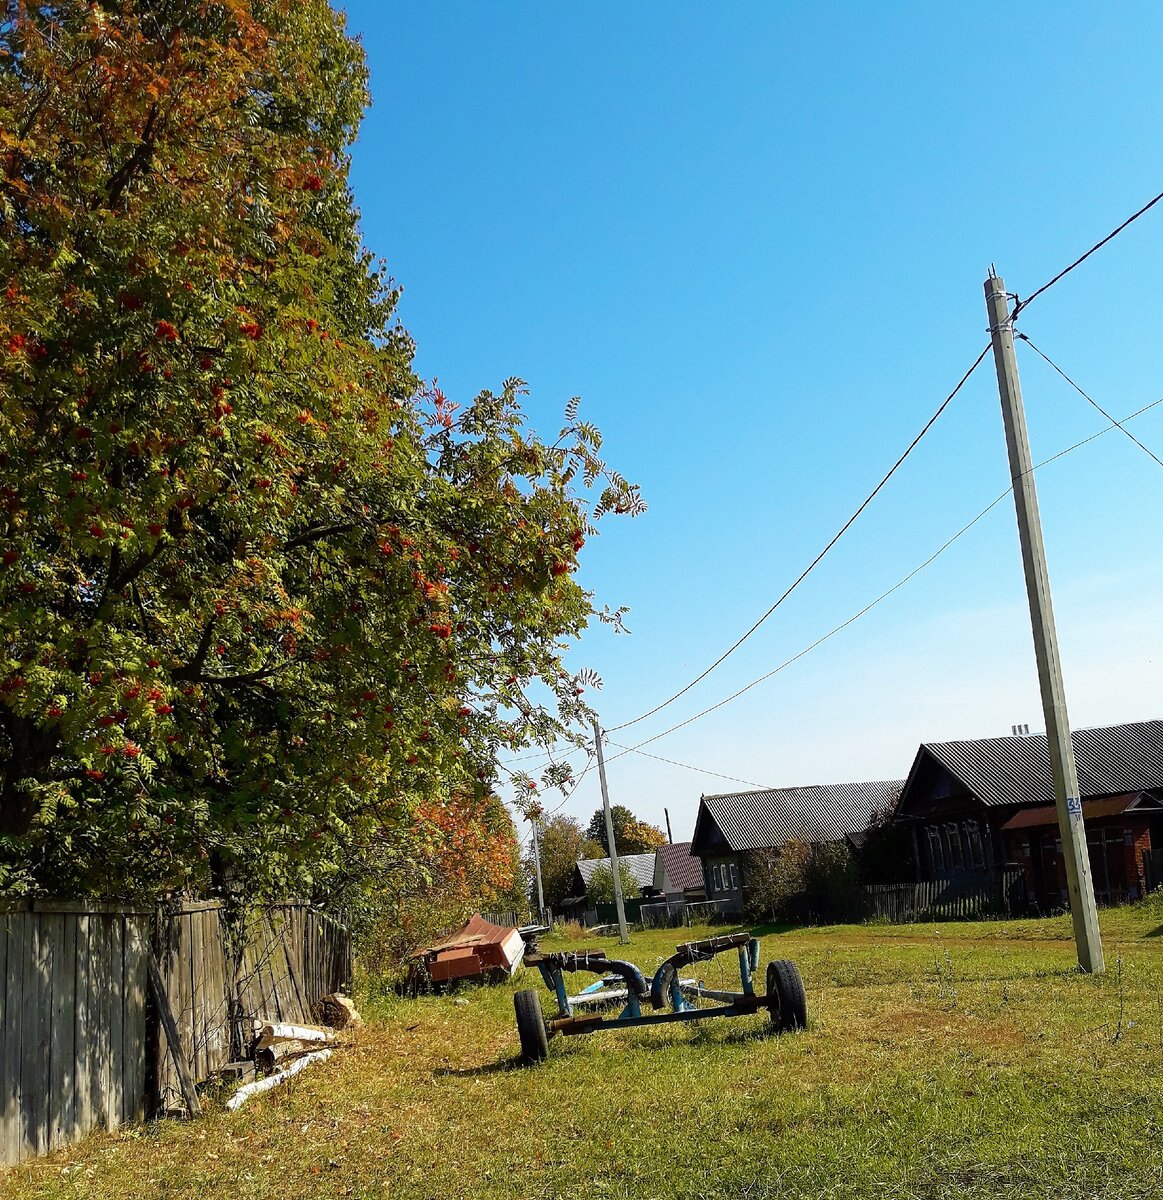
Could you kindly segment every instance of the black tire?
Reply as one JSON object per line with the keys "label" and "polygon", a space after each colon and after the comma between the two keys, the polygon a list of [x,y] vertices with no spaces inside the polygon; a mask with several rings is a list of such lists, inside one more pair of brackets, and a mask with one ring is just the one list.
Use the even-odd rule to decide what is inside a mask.
{"label": "black tire", "polygon": [[531,989],[516,992],[514,996],[515,1014],[521,1049],[521,1061],[528,1064],[543,1061],[548,1055],[548,1035],[538,993]]}
{"label": "black tire", "polygon": [[774,960],[768,964],[766,976],[767,994],[771,1020],[778,1033],[805,1029],[807,1024],[806,996],[801,976],[795,964],[789,960]]}

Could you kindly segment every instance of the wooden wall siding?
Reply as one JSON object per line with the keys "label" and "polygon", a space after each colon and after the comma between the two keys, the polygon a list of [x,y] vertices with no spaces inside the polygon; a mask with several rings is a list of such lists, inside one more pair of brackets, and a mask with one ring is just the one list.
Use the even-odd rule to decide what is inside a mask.
{"label": "wooden wall siding", "polygon": [[203,1083],[230,1060],[249,1050],[255,1019],[310,1021],[321,997],[344,986],[351,978],[351,944],[346,929],[302,904],[282,905],[253,914],[245,926],[241,959],[233,957],[220,903],[187,903],[175,912],[87,902],[0,902],[0,1165],[9,1165],[68,1144],[97,1128],[110,1128],[147,1115],[147,1078],[154,1078],[161,1106],[182,1098],[165,1034],[158,1032],[147,1004],[147,960],[152,948],[177,1021],[182,1050],[196,1080]]}
{"label": "wooden wall siding", "polygon": [[65,1145],[95,1128],[109,1128],[144,1116],[146,958],[150,913],[118,906],[28,902],[0,906],[0,1104],[0,1163],[9,1164]]}

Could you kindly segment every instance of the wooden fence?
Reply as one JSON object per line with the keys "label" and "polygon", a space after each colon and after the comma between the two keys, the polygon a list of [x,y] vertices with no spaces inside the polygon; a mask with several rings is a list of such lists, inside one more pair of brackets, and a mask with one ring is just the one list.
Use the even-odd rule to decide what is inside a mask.
{"label": "wooden fence", "polygon": [[1025,887],[1022,870],[1018,868],[965,876],[954,879],[905,884],[867,885],[862,888],[863,916],[867,919],[907,922],[923,920],[949,920],[1017,916],[1025,912]]}
{"label": "wooden fence", "polygon": [[0,1034],[0,1163],[7,1164],[63,1146],[94,1127],[110,1127],[145,1115],[146,960],[151,913],[114,905],[39,902],[0,906]]}
{"label": "wooden fence", "polygon": [[662,901],[643,903],[640,908],[639,919],[644,928],[675,928],[700,923],[712,923],[730,920],[733,914],[727,911],[731,900],[716,901]]}
{"label": "wooden fence", "polygon": [[512,910],[505,911],[483,912],[479,914],[490,923],[503,927],[521,927],[533,925],[541,925],[552,928],[553,922],[553,916],[551,908],[547,907],[540,910],[534,909],[522,911]]}
{"label": "wooden fence", "polygon": [[152,952],[176,1023],[181,1054],[196,1082],[203,1082],[250,1049],[255,1019],[310,1021],[320,997],[345,985],[351,974],[350,942],[345,929],[302,904],[286,904],[254,912],[233,927],[219,902],[191,903],[165,910],[87,902],[0,902],[0,1164],[9,1164],[63,1146],[96,1128],[110,1128],[172,1106],[181,1094],[172,1052],[148,995],[148,960]]}

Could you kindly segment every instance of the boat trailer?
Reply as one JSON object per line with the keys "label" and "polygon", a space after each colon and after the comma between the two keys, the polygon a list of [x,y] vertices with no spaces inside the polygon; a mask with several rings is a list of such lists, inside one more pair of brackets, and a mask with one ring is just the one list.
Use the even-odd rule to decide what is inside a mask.
{"label": "boat trailer", "polygon": [[[642,971],[631,962],[608,958],[604,951],[559,952],[526,956],[525,964],[538,967],[547,988],[556,997],[558,1013],[546,1018],[536,989],[520,990],[513,996],[522,1062],[531,1063],[547,1058],[549,1039],[559,1033],[566,1035],[588,1034],[604,1028],[628,1028],[704,1019],[752,1015],[765,1008],[777,1033],[806,1028],[806,999],[801,974],[791,960],[773,960],[766,968],[766,994],[757,993],[753,984],[759,961],[759,941],[743,932],[681,944],[656,970],[648,983]],[[681,969],[692,964],[704,962],[731,948],[739,952],[740,992],[707,989],[699,980],[679,978]],[[565,991],[564,972],[597,973],[599,980],[572,997]],[[590,1007],[624,1001],[624,1006],[616,1017],[586,1010]],[[699,1007],[699,1001],[719,1002],[713,1007]]]}

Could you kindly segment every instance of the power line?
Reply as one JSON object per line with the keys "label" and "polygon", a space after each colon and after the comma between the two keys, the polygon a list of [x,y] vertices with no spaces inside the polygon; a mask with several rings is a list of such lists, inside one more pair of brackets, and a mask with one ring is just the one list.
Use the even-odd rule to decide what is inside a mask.
{"label": "power line", "polygon": [[1163,192],[1161,192],[1107,235],[1029,296],[1023,300],[1015,296],[1016,303],[1011,315],[1011,322],[1016,320],[1020,312],[1026,307],[1122,232],[1136,220],[1147,212],[1163,199]]}
{"label": "power line", "polygon": [[[554,761],[553,750],[543,748],[536,751],[503,761],[497,760],[499,765],[508,766],[512,764],[537,758],[542,758],[550,762]],[[588,749],[588,743],[574,748],[558,756],[561,762],[582,750]]]}
{"label": "power line", "polygon": [[608,738],[611,745],[617,746],[622,750],[668,764],[733,782],[745,784],[750,787],[762,790],[773,790],[764,785],[758,784],[751,781],[713,771],[646,752],[634,747],[627,747]]}
{"label": "power line", "polygon": [[[1119,422],[1111,422],[1113,423],[1036,464],[1034,470],[1039,469],[1109,433]],[[1163,397],[1160,398],[1145,405],[1123,418],[1122,424],[1126,424],[1147,412],[1163,404]]]}
{"label": "power line", "polygon": [[[792,665],[861,618],[927,567],[957,540],[981,520],[1010,493],[1008,488],[948,540],[945,544],[926,560],[858,612],[762,676],[754,680],[726,698],[629,749],[633,750],[661,739],[730,703],[744,694]],[[612,756],[610,763],[623,755]]]}
{"label": "power line", "polygon": [[[607,765],[632,752],[640,752],[641,748],[665,737],[723,707],[795,663],[825,642],[857,621],[929,566],[951,546],[978,523],[1013,491],[1011,486],[1001,493],[923,562],[858,612],[770,671],[749,683],[728,697],[632,747],[625,748],[607,760]],[[1086,445],[1116,428],[1120,423],[1112,420],[1111,424],[1036,464],[1032,470],[1038,470]],[[1163,403],[1163,396],[1123,418],[1123,425]]]}
{"label": "power line", "polygon": [[1032,350],[1057,372],[1061,377],[1105,418],[1161,467],[1163,467],[1163,461],[1090,396],[1052,360],[1040,349],[1032,341],[1025,333],[1018,332],[1016,337],[1028,344]]}
{"label": "power line", "polygon": [[684,687],[664,701],[637,717],[613,727],[609,732],[616,732],[637,724],[664,709],[689,691],[704,679],[733,653],[772,616],[817,566],[861,515],[929,431],[983,360],[991,348],[987,345],[885,475],[838,531],[794,581],[755,623],[706,669]]}

